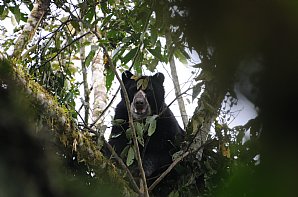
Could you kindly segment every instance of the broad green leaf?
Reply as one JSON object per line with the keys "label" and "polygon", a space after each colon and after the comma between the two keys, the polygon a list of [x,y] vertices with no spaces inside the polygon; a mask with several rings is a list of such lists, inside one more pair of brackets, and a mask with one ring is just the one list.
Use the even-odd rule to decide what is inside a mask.
{"label": "broad green leaf", "polygon": [[135,126],[137,137],[138,142],[144,147],[144,140],[143,136],[144,130],[144,125],[138,122],[135,122]]}
{"label": "broad green leaf", "polygon": [[137,82],[137,89],[138,91],[141,87],[143,83],[143,80],[145,79],[139,79]]}
{"label": "broad green leaf", "polygon": [[87,56],[85,62],[85,66],[88,67],[93,59],[95,55],[95,50],[91,50]]}
{"label": "broad green leaf", "polygon": [[184,48],[180,48],[180,52],[183,54],[186,59],[190,59],[190,57],[188,53],[186,52]]}
{"label": "broad green leaf", "polygon": [[119,126],[125,123],[126,121],[123,119],[115,119],[111,121],[112,125],[115,126]]}
{"label": "broad green leaf", "polygon": [[149,136],[153,135],[156,129],[156,119],[158,116],[159,115],[155,115],[151,116],[148,116],[146,120],[146,124],[150,125],[149,126],[148,131],[148,136]]}
{"label": "broad green leaf", "polygon": [[122,63],[125,64],[126,64],[131,60],[133,59],[137,51],[137,48],[135,48],[131,50],[122,58]]}
{"label": "broad green leaf", "polygon": [[110,14],[106,16],[102,21],[102,27],[104,27],[109,21],[110,23],[111,18],[113,15],[114,14]]}
{"label": "broad green leaf", "polygon": [[128,166],[132,165],[134,160],[135,156],[134,150],[132,146],[130,146],[128,152],[126,161],[126,165]]}
{"label": "broad green leaf", "polygon": [[189,63],[187,61],[187,59],[182,52],[178,49],[174,51],[174,55],[177,59],[178,58],[181,63],[185,64]]}
{"label": "broad green leaf", "polygon": [[179,197],[179,192],[178,191],[174,191],[174,190],[167,196],[170,197]]}
{"label": "broad green leaf", "polygon": [[0,20],[4,20],[7,16],[9,12],[8,9],[6,9],[4,8],[0,17]]}
{"label": "broad green leaf", "polygon": [[153,49],[147,49],[154,57],[161,61],[163,61],[163,57],[161,53],[161,48],[157,47]]}
{"label": "broad green leaf", "polygon": [[130,128],[128,128],[125,133],[126,134],[126,138],[130,140],[130,138],[131,140],[133,136],[132,132],[132,129]]}
{"label": "broad green leaf", "polygon": [[152,73],[156,68],[156,66],[157,66],[159,61],[156,59],[152,59],[154,60],[150,60],[150,61],[147,65],[148,71],[149,69]]}
{"label": "broad green leaf", "polygon": [[128,153],[128,151],[130,147],[130,145],[127,145],[122,151],[120,155],[120,156],[122,159],[126,157]]}
{"label": "broad green leaf", "polygon": [[18,23],[20,22],[21,17],[21,13],[19,7],[20,6],[16,6],[14,7],[9,7],[9,10],[13,13],[15,18]]}
{"label": "broad green leaf", "polygon": [[148,86],[149,80],[149,78],[147,77],[145,78],[144,79],[142,85],[142,90],[146,90]]}
{"label": "broad green leaf", "polygon": [[154,45],[156,42],[158,37],[158,33],[156,29],[154,27],[151,31],[151,33],[150,40],[152,45]]}
{"label": "broad green leaf", "polygon": [[143,57],[143,53],[141,52],[139,53],[138,54],[133,65],[134,69],[135,69],[136,73],[141,74],[142,72],[142,67]]}
{"label": "broad green leaf", "polygon": [[88,21],[88,23],[92,23],[91,22],[95,14],[94,10],[95,11],[92,7],[91,9],[88,9],[88,10],[84,18],[85,18],[86,21]]}
{"label": "broad green leaf", "polygon": [[141,123],[137,122],[134,123],[134,124],[136,131],[137,135],[143,136],[143,125]]}
{"label": "broad green leaf", "polygon": [[158,116],[159,115],[154,115],[152,116],[148,116],[146,119],[146,124],[151,124]]}
{"label": "broad green leaf", "polygon": [[152,134],[155,132],[156,126],[156,120],[152,120],[154,121],[149,125],[148,132],[148,136],[154,135]]}
{"label": "broad green leaf", "polygon": [[108,68],[110,69],[106,69],[106,86],[108,92],[110,89],[115,76],[113,71],[111,70],[113,69]]}

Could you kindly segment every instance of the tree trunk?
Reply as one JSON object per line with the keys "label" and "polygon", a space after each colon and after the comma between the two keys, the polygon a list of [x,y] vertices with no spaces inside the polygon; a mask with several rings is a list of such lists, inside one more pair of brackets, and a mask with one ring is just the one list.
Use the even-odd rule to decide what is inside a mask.
{"label": "tree trunk", "polygon": [[[185,129],[187,127],[188,119],[183,98],[181,95],[181,90],[177,73],[176,68],[175,62],[174,60],[174,56],[171,56],[169,62],[171,71],[172,79],[174,86],[175,93],[178,103],[180,112],[184,126]],[[170,32],[166,34],[166,41],[168,49],[168,51],[172,50],[171,47],[172,40],[171,37]]]}
{"label": "tree trunk", "polygon": [[22,52],[26,49],[26,47],[31,40],[34,35],[37,28],[41,22],[46,13],[46,12],[50,5],[50,0],[37,0],[34,4],[34,6],[28,18],[27,22],[24,26],[22,33],[18,38],[16,42],[15,41],[14,50],[12,56],[17,59],[21,57]]}
{"label": "tree trunk", "polygon": [[219,90],[217,85],[215,81],[209,81],[205,83],[205,89],[201,96],[201,97],[198,101],[198,105],[195,110],[192,118],[188,125],[187,131],[193,136],[193,140],[189,148],[191,152],[198,150],[196,157],[200,160],[202,155],[203,149],[199,147],[204,145],[210,132],[211,126],[214,121],[220,112],[221,104],[225,96],[226,92],[225,90]]}
{"label": "tree trunk", "polygon": [[[98,118],[101,114],[105,108],[107,103],[107,99],[105,82],[104,69],[103,59],[102,54],[104,53],[100,50],[98,50],[97,55],[96,55],[92,64],[92,75],[93,93],[93,97],[94,99],[93,104],[93,108],[92,117],[93,121],[98,119]],[[102,123],[102,120],[99,119],[95,124],[94,126],[98,129]],[[97,47],[94,47],[95,45],[91,47],[91,50],[96,50]],[[101,133],[102,136],[105,133]]]}

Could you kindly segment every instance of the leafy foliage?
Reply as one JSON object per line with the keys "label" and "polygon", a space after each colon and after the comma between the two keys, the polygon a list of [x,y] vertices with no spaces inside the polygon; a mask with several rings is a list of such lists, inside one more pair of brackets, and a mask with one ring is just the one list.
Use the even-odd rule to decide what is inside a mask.
{"label": "leafy foliage", "polygon": [[[180,7],[180,1],[137,1],[123,0],[91,1],[87,0],[74,4],[70,1],[53,1],[31,41],[23,51],[22,58],[14,60],[33,80],[37,82],[56,98],[60,104],[66,106],[76,123],[80,121],[79,114],[76,110],[76,99],[81,95],[80,88],[83,81],[75,79],[84,72],[76,66],[79,59],[80,49],[84,48],[88,49],[83,61],[86,67],[90,68],[97,53],[102,53],[104,59],[106,88],[109,92],[115,79],[115,74],[110,64],[114,64],[118,72],[132,68],[139,76],[145,70],[155,71],[157,63],[168,63],[173,56],[183,63],[187,63],[191,58],[187,51],[193,49],[188,47],[189,41],[185,35],[183,23],[187,12]],[[233,88],[232,83],[222,80],[222,73],[228,73],[230,70],[219,69],[217,51],[202,41],[196,49],[202,63],[193,66],[201,70],[195,78],[197,84],[192,87],[193,91],[192,99],[200,98],[198,111],[203,111],[206,117],[194,116],[192,120],[192,129],[188,129],[188,135],[182,149],[187,152],[189,147],[196,147],[194,138],[197,133],[197,128],[201,129],[202,125],[209,121],[214,124],[215,135],[209,137],[209,143],[204,148],[202,159],[197,158],[196,153],[192,153],[175,167],[175,172],[179,177],[179,179],[168,177],[153,191],[157,194],[164,189],[169,190],[170,196],[190,196],[199,195],[220,196],[225,193],[225,189],[233,189],[231,177],[241,174],[253,173],[258,167],[260,125],[259,120],[252,120],[243,126],[229,128],[226,124],[215,121],[210,114],[217,114],[221,106],[213,100],[219,94],[224,95]],[[0,6],[0,20],[10,17],[14,18],[17,24],[12,36],[1,39],[1,49],[8,51],[13,46],[15,38],[21,33],[23,24],[27,21],[28,13],[23,13],[22,5],[31,10],[34,2],[4,1]],[[157,114],[147,118],[144,123],[134,122],[138,142],[142,147],[146,147],[146,140],[155,133]],[[130,142],[124,150],[121,155],[127,166],[133,165],[136,158],[135,148],[132,142],[132,132],[131,128],[125,132]],[[147,78],[138,81],[137,88],[146,89],[148,85]],[[90,175],[92,171],[88,165],[76,166]],[[80,143],[74,140],[72,152],[75,152]],[[166,34],[172,34],[170,43],[165,43]],[[64,136],[60,136],[65,146],[71,146],[67,141]],[[113,124],[119,125],[124,124],[123,120],[114,120]],[[88,131],[88,125],[78,126],[84,132]],[[74,154],[72,164],[79,162],[78,157]],[[94,43],[93,40],[97,32],[99,36]],[[58,152],[61,157],[65,157],[63,151]],[[6,35],[8,34],[2,26],[1,31]],[[98,138],[98,133],[93,131],[95,138]],[[245,139],[245,133],[250,135],[249,139]],[[107,51],[103,52],[99,50],[104,47]],[[67,160],[72,158],[70,152]],[[110,57],[113,62],[108,62]],[[176,156],[181,156],[180,151]],[[235,95],[229,96],[235,99]],[[84,38],[84,42],[80,41]]]}

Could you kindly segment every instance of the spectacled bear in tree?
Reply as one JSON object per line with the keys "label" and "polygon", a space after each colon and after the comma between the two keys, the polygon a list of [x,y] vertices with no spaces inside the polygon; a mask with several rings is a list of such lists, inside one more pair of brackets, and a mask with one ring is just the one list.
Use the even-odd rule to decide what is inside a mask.
{"label": "spectacled bear in tree", "polygon": [[[184,131],[179,125],[173,114],[165,103],[165,91],[163,86],[164,76],[162,73],[158,73],[153,76],[147,76],[137,77],[128,71],[122,72],[122,79],[129,97],[131,107],[130,108],[134,121],[140,122],[144,122],[148,116],[159,115],[156,120],[156,128],[154,133],[149,137],[145,132],[144,136],[145,140],[144,146],[139,145],[140,151],[142,158],[145,174],[147,178],[151,177],[154,173],[159,171],[170,165],[172,162],[171,150],[175,149],[175,145],[183,139]],[[121,90],[121,95],[122,99],[116,108],[115,113],[114,120],[119,119],[125,120],[123,125],[113,125],[109,142],[114,148],[117,154],[120,155],[125,148],[132,141],[127,138],[126,133],[129,126],[128,119],[128,115],[123,92]]]}

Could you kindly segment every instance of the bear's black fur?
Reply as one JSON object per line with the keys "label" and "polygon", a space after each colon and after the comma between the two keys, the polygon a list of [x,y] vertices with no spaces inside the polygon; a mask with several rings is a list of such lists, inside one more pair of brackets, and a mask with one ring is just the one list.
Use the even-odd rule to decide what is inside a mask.
{"label": "bear's black fur", "polygon": [[[143,157],[143,166],[147,178],[152,176],[156,172],[166,167],[172,163],[172,159],[170,151],[176,148],[174,144],[180,141],[184,137],[184,132],[178,123],[170,109],[166,105],[164,101],[165,91],[163,86],[164,76],[162,73],[158,73],[153,76],[143,76],[139,78],[134,77],[132,73],[127,71],[122,74],[122,80],[127,91],[131,106],[131,111],[135,121],[144,121],[148,115],[159,115],[157,119],[155,132],[153,134],[150,138],[145,133],[145,148],[139,145],[141,154]],[[122,99],[116,108],[114,120],[121,119],[125,120],[125,123],[121,125],[114,125],[111,132],[111,136],[109,142],[114,148],[117,154],[120,155],[124,148],[128,145],[129,141],[126,136],[126,131],[129,127],[128,120],[128,115],[123,92],[121,92]],[[148,83],[144,83],[146,87],[138,85],[138,82],[141,79],[145,80],[146,79]]]}

